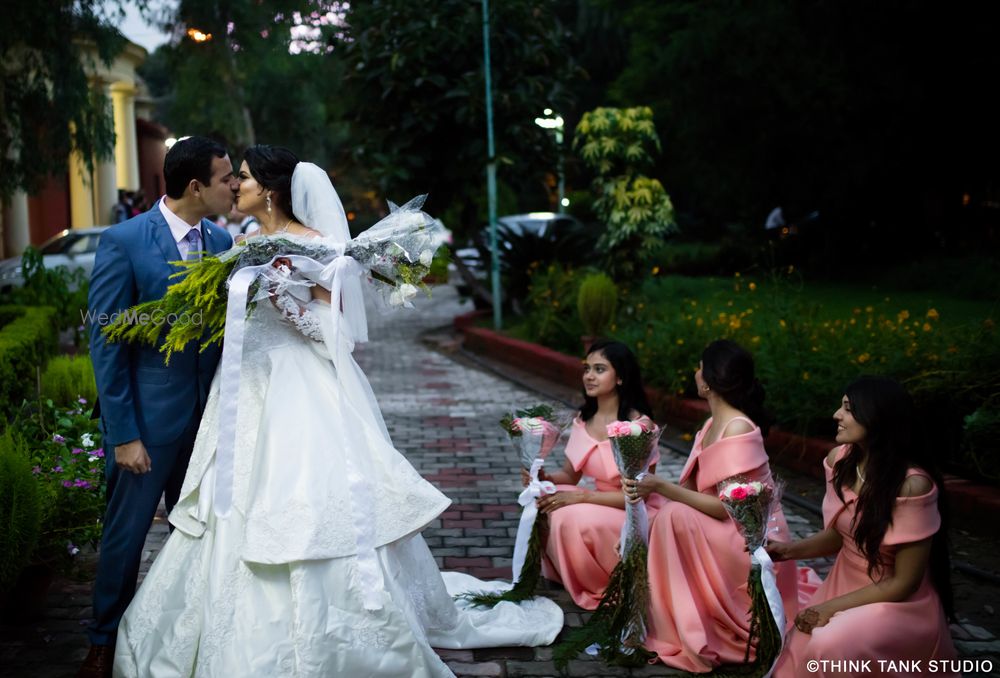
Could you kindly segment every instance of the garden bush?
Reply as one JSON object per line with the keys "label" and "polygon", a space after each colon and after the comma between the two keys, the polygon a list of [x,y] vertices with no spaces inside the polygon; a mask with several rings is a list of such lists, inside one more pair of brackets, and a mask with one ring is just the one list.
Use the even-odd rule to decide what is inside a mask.
{"label": "garden bush", "polygon": [[54,309],[46,307],[0,307],[0,317],[14,318],[0,329],[0,415],[7,421],[25,398],[34,397],[38,381],[38,370],[54,351],[57,343],[56,314]]}
{"label": "garden bush", "polygon": [[22,568],[29,563],[39,539],[42,522],[42,509],[39,485],[33,476],[27,448],[23,441],[8,428],[0,437],[0,594],[6,593],[15,582]]}
{"label": "garden bush", "polygon": [[48,398],[60,405],[69,405],[77,403],[79,398],[83,398],[89,403],[95,402],[97,395],[93,367],[88,355],[77,356],[63,355],[51,359],[42,374],[41,381],[41,393],[43,398]]}
{"label": "garden bush", "polygon": [[[901,307],[886,296],[882,302],[852,304],[842,295],[831,302],[828,289],[818,295],[792,273],[754,280],[736,275],[727,282],[714,278],[648,277],[632,290],[622,290],[615,322],[608,333],[635,348],[648,384],[677,395],[696,396],[693,378],[703,347],[716,338],[729,338],[752,350],[760,377],[767,391],[767,404],[784,428],[802,433],[833,435],[832,415],[847,384],[862,374],[883,374],[900,380],[912,393],[927,425],[921,428],[924,442],[938,450],[945,465],[964,473],[1000,477],[989,446],[997,439],[980,431],[993,430],[980,422],[992,421],[987,410],[963,421],[1000,390],[1000,343],[992,317],[942,318],[942,311],[933,305]],[[579,314],[566,307],[559,290],[581,275],[570,269],[551,267],[533,277],[529,311],[515,331],[523,337],[576,356],[580,346],[568,328],[580,328]]]}
{"label": "garden bush", "polygon": [[579,289],[577,301],[577,309],[587,334],[593,338],[604,334],[614,317],[617,302],[618,290],[612,279],[603,273],[592,273],[583,280]]}

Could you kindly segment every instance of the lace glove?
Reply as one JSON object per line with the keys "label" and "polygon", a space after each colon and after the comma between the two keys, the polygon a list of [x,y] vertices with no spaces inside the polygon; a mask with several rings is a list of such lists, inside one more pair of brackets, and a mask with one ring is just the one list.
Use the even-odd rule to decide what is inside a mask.
{"label": "lace glove", "polygon": [[274,296],[274,303],[284,319],[292,324],[300,333],[316,342],[323,342],[324,338],[321,324],[322,320],[318,312],[311,309],[312,304],[303,307],[291,294],[285,292]]}

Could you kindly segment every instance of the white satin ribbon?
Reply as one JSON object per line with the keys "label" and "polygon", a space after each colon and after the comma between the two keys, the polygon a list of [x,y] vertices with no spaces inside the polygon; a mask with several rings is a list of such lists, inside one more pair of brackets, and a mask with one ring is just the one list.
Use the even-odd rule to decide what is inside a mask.
{"label": "white satin ribbon", "polygon": [[[758,547],[751,556],[752,563],[760,565],[762,586],[773,618],[778,629],[783,643],[785,636],[785,616],[782,598],[777,586],[773,562],[763,547]],[[763,677],[769,678],[773,670],[773,665]]]}
{"label": "white satin ribbon", "polygon": [[556,492],[556,487],[552,482],[539,480],[538,474],[545,461],[540,458],[535,458],[529,471],[530,482],[520,494],[517,501],[523,508],[516,536],[512,562],[512,584],[516,584],[520,579],[521,574],[526,556],[531,533],[538,514],[536,502],[543,494],[552,494]]}

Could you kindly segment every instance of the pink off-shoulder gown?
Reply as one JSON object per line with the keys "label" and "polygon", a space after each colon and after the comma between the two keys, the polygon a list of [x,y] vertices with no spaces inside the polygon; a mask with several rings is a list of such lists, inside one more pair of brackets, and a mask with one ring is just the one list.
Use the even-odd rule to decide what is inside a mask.
{"label": "pink off-shoulder gown", "polygon": [[[563,585],[578,606],[591,611],[598,606],[613,570],[620,560],[615,548],[626,515],[623,509],[588,503],[566,505],[548,515],[549,526],[542,566],[543,576]],[[621,481],[609,440],[597,441],[588,434],[584,422],[576,418],[564,453],[575,470],[594,478],[597,491],[621,492]],[[652,495],[647,502],[647,510],[651,519],[666,501],[662,496]],[[574,485],[557,485],[557,491],[576,491],[581,488]],[[654,450],[652,464],[659,462],[659,452]]]}
{"label": "pink off-shoulder gown", "polygon": [[[827,624],[807,634],[792,628],[773,675],[777,678],[834,677],[865,675],[909,676],[930,671],[929,660],[953,660],[957,657],[940,599],[931,581],[929,567],[917,591],[904,601],[867,604],[836,613]],[[843,488],[845,502],[839,498],[833,488],[833,468],[824,460],[827,486],[823,504],[824,526],[834,526],[843,538],[843,544],[829,573],[810,601],[814,605],[857,590],[873,583],[867,572],[867,560],[859,552],[853,537],[852,524],[855,518],[857,495],[849,488]],[[884,538],[880,554],[891,569],[898,545],[920,541],[934,535],[940,527],[940,515],[938,511],[938,489],[935,485],[926,495],[897,498],[891,525]],[[922,660],[920,672],[905,667],[901,660]],[[822,660],[853,660],[854,664],[825,664]],[[819,660],[818,670],[810,672],[807,666],[809,660]],[[940,670],[948,664],[938,664],[937,675],[954,676],[958,674]],[[838,461],[846,452],[848,447],[842,445],[835,456]],[[926,475],[918,469],[911,469],[907,475]],[[880,660],[895,660],[895,665],[879,664]],[[858,667],[858,673],[842,669],[851,666]],[[869,660],[868,669],[864,668],[863,660]]]}
{"label": "pink off-shoulder gown", "polygon": [[[750,601],[747,584],[751,563],[743,540],[731,518],[718,520],[682,502],[670,501],[658,513],[651,527],[648,567],[650,582],[649,626],[646,644],[667,665],[695,673],[708,672],[720,664],[743,663],[748,638]],[[689,458],[681,474],[680,485],[691,480],[699,492],[717,497],[719,483],[736,476],[774,486],[759,427],[747,433],[721,438],[706,447],[701,443],[712,422],[710,418],[697,435]],[[797,611],[797,575],[795,562],[776,564],[776,577],[787,617],[794,617]],[[772,517],[770,538],[786,542],[790,538],[784,514],[779,507]]]}

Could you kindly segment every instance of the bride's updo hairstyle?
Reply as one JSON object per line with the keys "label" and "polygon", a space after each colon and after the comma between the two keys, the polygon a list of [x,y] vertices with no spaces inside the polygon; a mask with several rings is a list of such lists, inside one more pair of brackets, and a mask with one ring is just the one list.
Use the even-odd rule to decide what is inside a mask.
{"label": "bride's updo hairstyle", "polygon": [[260,144],[249,147],[245,152],[244,158],[254,179],[263,187],[273,192],[272,200],[281,211],[291,218],[299,218],[293,213],[291,191],[291,183],[294,170],[299,161],[298,157],[288,149],[282,147]]}
{"label": "bride's updo hairstyle", "polygon": [[760,428],[762,435],[766,437],[773,418],[764,408],[765,391],[755,375],[754,361],[750,353],[737,343],[727,340],[717,340],[707,346],[702,355],[702,377],[708,386],[728,404],[744,413]]}

